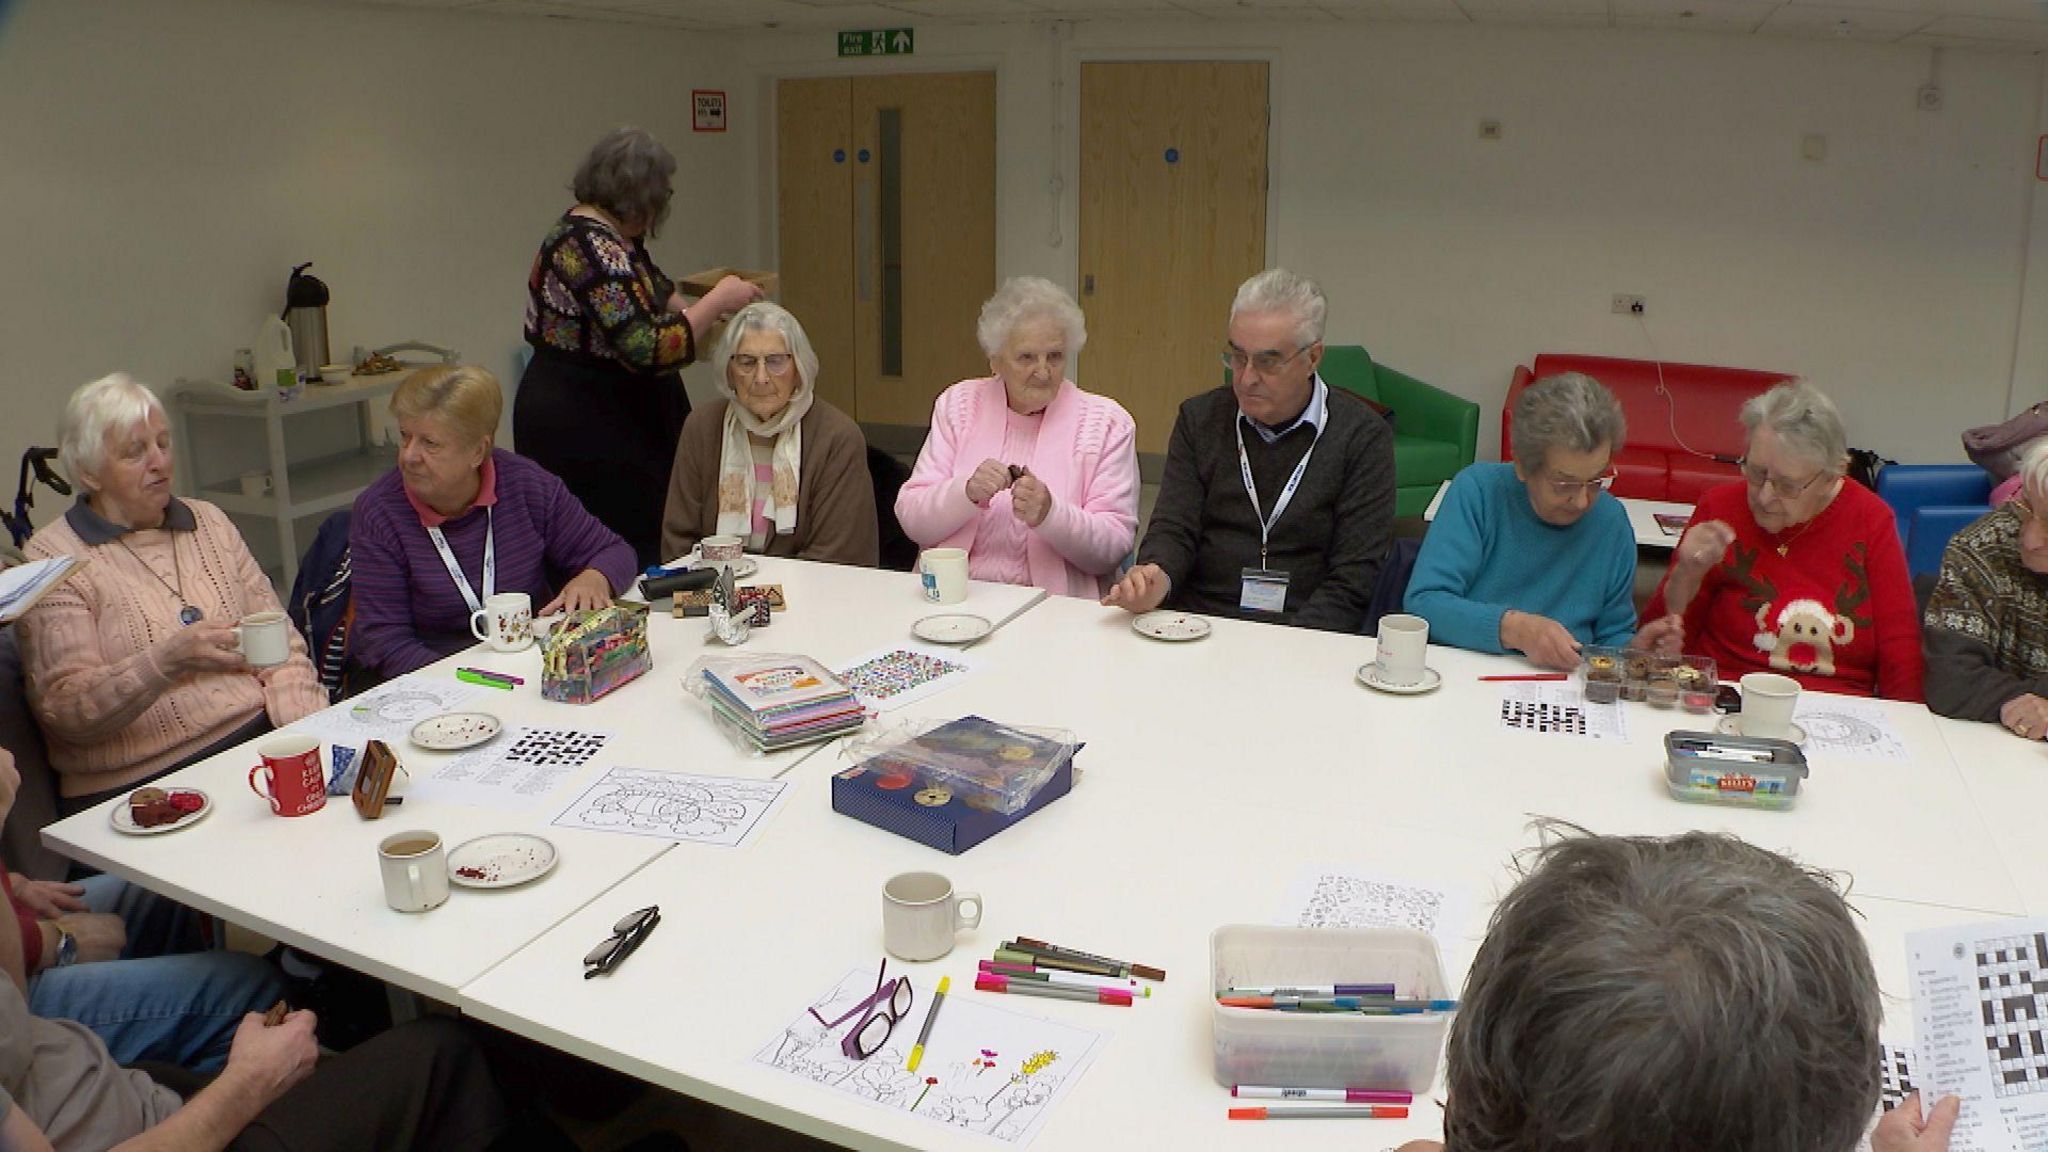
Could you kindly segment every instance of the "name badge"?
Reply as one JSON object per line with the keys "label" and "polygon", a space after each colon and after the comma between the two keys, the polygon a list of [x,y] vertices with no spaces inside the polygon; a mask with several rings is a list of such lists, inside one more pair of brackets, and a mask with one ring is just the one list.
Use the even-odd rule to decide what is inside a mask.
{"label": "name badge", "polygon": [[1285,611],[1289,577],[1286,571],[1245,567],[1241,572],[1241,585],[1240,608],[1246,611],[1279,613]]}

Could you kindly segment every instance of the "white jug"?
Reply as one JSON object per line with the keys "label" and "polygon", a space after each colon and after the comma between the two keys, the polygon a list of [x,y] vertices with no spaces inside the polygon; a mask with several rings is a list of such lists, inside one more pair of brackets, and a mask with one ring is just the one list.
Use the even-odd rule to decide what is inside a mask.
{"label": "white jug", "polygon": [[280,370],[296,373],[297,367],[290,328],[282,318],[271,314],[265,317],[253,346],[256,370],[256,383],[259,391],[268,391],[278,387],[278,374]]}

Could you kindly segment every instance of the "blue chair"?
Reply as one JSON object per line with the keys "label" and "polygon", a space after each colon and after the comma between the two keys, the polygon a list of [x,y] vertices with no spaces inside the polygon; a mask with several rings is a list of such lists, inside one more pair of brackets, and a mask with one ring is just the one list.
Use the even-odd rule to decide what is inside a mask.
{"label": "blue chair", "polygon": [[1944,549],[1955,532],[1990,511],[1989,498],[1993,483],[1987,472],[1974,465],[1916,465],[1892,464],[1878,472],[1875,492],[1892,508],[1911,576],[1938,574]]}

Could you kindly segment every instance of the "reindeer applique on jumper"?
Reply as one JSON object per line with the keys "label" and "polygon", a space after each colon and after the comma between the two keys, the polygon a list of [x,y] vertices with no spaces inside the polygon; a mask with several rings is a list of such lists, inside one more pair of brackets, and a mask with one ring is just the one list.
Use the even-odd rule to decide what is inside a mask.
{"label": "reindeer applique on jumper", "polygon": [[1757,630],[1751,641],[1759,652],[1767,653],[1769,666],[1782,672],[1832,677],[1836,675],[1836,651],[1853,643],[1860,630],[1868,635],[1874,622],[1869,613],[1868,544],[1855,542],[1844,562],[1846,580],[1833,596],[1834,611],[1820,599],[1801,595],[1779,601],[1779,590],[1770,577],[1755,570],[1761,550],[1744,548],[1739,542],[1730,547],[1728,575],[1746,590],[1741,606],[1754,614]]}

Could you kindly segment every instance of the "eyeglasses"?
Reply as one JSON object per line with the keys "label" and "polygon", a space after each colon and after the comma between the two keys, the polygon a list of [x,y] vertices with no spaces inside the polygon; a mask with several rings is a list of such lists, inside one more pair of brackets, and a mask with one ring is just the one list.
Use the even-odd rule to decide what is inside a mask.
{"label": "eyeglasses", "polygon": [[1823,478],[1831,474],[1829,470],[1823,469],[1804,481],[1796,483],[1769,476],[1766,471],[1753,468],[1746,456],[1739,458],[1736,462],[1749,486],[1759,488],[1767,488],[1775,492],[1782,499],[1792,499],[1802,494]]}
{"label": "eyeglasses", "polygon": [[1293,353],[1284,356],[1276,350],[1264,350],[1251,355],[1233,344],[1220,354],[1220,361],[1235,373],[1242,373],[1248,365],[1262,375],[1268,375],[1276,372],[1290,363],[1314,344],[1299,346]]}
{"label": "eyeglasses", "polygon": [[659,906],[650,906],[628,914],[615,923],[612,936],[591,950],[583,959],[586,979],[610,973],[638,948],[660,921]]}
{"label": "eyeglasses", "polygon": [[1581,481],[1573,479],[1545,478],[1545,482],[1556,495],[1567,498],[1575,498],[1581,495],[1594,496],[1597,492],[1611,490],[1618,477],[1617,471],[1611,468],[1593,480]]}
{"label": "eyeglasses", "polygon": [[907,977],[884,981],[888,961],[885,956],[878,971],[876,990],[836,1019],[828,1022],[812,1007],[809,1014],[829,1031],[860,1014],[860,1019],[841,1042],[841,1050],[850,1060],[863,1061],[879,1051],[887,1041],[898,1021],[909,1012],[914,1000],[914,993]]}
{"label": "eyeglasses", "polygon": [[729,358],[729,365],[744,374],[753,374],[757,367],[765,364],[770,374],[779,376],[789,371],[793,362],[793,356],[787,352],[762,356],[757,356],[750,354],[736,354]]}

